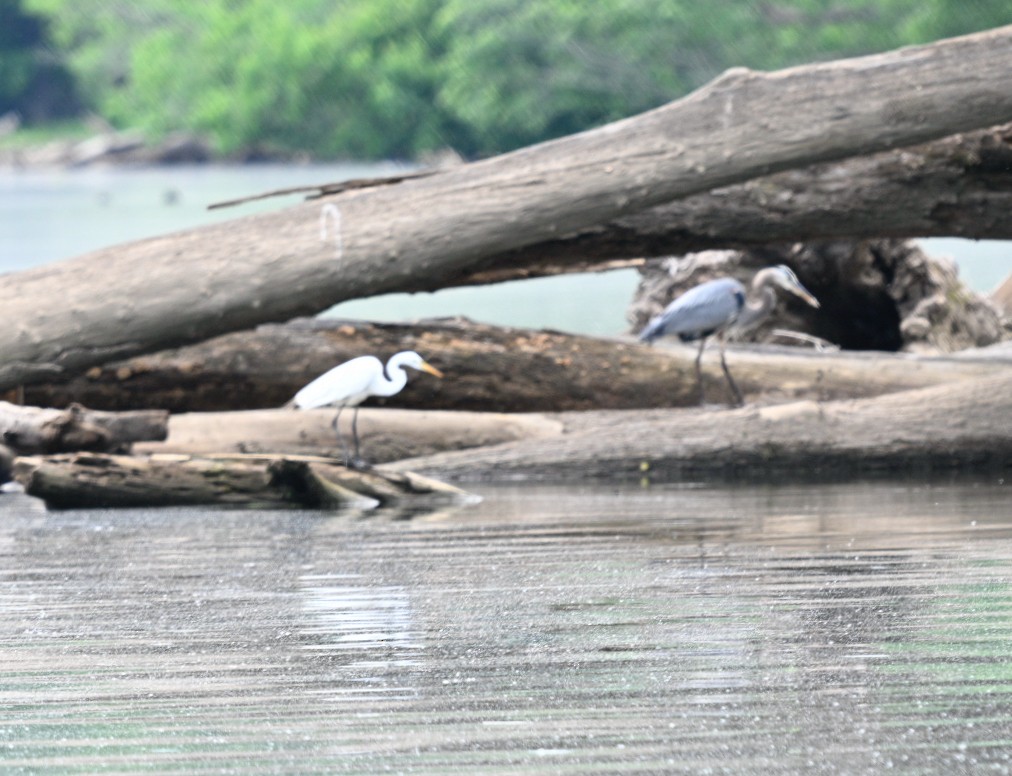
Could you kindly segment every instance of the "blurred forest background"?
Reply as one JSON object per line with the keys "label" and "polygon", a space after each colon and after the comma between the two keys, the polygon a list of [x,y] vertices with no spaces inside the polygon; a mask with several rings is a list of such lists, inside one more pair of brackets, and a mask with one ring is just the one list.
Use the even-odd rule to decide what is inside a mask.
{"label": "blurred forest background", "polygon": [[760,0],[719,4],[689,0],[301,0],[1,0],[0,5],[0,115],[15,116],[28,133],[71,132],[84,116],[99,116],[115,128],[140,129],[153,141],[179,129],[201,135],[222,155],[253,148],[282,153],[304,152],[318,159],[409,159],[448,147],[470,158],[490,155],[587,128],[648,109],[685,94],[733,65],[768,70],[800,63],[859,55],[1012,23],[1010,0]]}

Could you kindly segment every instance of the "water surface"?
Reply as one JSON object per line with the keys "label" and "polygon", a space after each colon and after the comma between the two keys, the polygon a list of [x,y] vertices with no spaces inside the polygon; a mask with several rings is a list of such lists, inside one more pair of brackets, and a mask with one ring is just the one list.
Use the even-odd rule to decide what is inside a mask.
{"label": "water surface", "polygon": [[611,488],[483,487],[481,505],[422,515],[208,510],[100,510],[47,513],[32,499],[7,496],[0,503],[0,761],[4,772],[359,773],[881,773],[1005,773],[1012,765],[1012,520],[1007,486],[996,482],[724,488],[692,487]]}

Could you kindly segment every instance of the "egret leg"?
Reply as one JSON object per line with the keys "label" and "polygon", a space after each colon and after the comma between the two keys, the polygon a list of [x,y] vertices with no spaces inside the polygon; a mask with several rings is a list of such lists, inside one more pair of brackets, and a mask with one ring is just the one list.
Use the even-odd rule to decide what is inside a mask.
{"label": "egret leg", "polygon": [[735,406],[743,406],[744,402],[743,397],[727,366],[725,358],[725,339],[722,333],[718,338],[719,342],[720,360],[722,369],[728,383],[735,397]]}
{"label": "egret leg", "polygon": [[359,408],[357,405],[354,411],[352,425],[352,430],[354,449],[354,455],[349,464],[352,468],[359,469],[366,469],[371,467],[365,460],[360,457],[360,441],[357,430],[357,420]]}
{"label": "egret leg", "polygon": [[705,395],[702,370],[701,365],[701,360],[706,340],[705,336],[700,339],[700,344],[695,361],[695,368],[697,379],[697,384],[699,396],[699,403],[701,406],[705,404]]}
{"label": "egret leg", "polygon": [[345,406],[340,406],[332,423],[332,427],[335,431],[337,437],[342,447],[342,451],[346,467],[350,462],[346,441],[340,431],[339,424],[339,418]]}
{"label": "egret leg", "polygon": [[356,406],[353,414],[352,429],[352,433],[354,448],[354,458],[358,460],[360,449],[360,441],[357,430],[357,420],[359,408],[360,407]]}

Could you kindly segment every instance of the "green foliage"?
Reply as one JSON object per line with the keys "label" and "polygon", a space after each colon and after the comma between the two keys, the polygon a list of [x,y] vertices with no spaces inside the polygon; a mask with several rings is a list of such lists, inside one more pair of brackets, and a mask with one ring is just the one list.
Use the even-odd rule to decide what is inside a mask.
{"label": "green foliage", "polygon": [[909,36],[918,40],[930,40],[961,35],[1005,25],[1012,24],[1012,4],[1006,0],[924,0],[919,5],[919,10],[906,32]]}
{"label": "green foliage", "polygon": [[261,146],[356,158],[401,157],[449,146],[470,155],[489,154],[573,132],[656,106],[686,93],[733,65],[772,69],[809,61],[857,55],[1012,22],[1012,8],[1007,0],[774,0],[750,3],[702,3],[695,0],[421,0],[103,0],[24,0],[28,8],[52,20],[56,41],[94,108],[117,124],[141,127],[156,134],[184,128],[207,134],[225,152]]}
{"label": "green foliage", "polygon": [[13,111],[28,125],[39,122],[63,119],[76,113],[80,109],[72,77],[51,50],[47,17],[25,6],[21,0],[0,0],[0,116]]}
{"label": "green foliage", "polygon": [[27,13],[21,6],[20,0],[12,0],[0,6],[0,115],[17,108],[37,66],[37,62],[44,37],[43,22],[41,18]]}
{"label": "green foliage", "polygon": [[440,15],[442,31],[449,42],[444,65],[445,76],[439,92],[442,106],[473,131],[475,146],[463,149],[472,153],[488,152],[574,132],[648,108],[685,91],[692,79],[687,74],[698,46],[689,55],[664,34],[680,29],[681,6],[659,0],[632,2],[612,0],[595,4],[592,14],[578,0],[545,4],[534,0],[484,0],[448,0]]}
{"label": "green foliage", "polygon": [[146,35],[163,25],[171,24],[175,17],[171,9],[176,5],[172,0],[143,0],[139,3],[128,0],[24,0],[26,6],[49,19],[52,39],[77,78],[78,86],[87,102],[101,112],[109,95],[125,87],[130,79],[129,64],[132,52],[142,45]]}

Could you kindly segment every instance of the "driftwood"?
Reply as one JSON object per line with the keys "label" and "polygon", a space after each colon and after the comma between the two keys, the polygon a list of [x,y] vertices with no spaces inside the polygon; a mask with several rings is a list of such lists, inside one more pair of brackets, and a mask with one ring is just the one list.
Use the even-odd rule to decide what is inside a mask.
{"label": "driftwood", "polygon": [[[391,291],[440,288],[473,271],[489,256],[561,236],[675,199],[780,171],[915,143],[1012,121],[1012,90],[1007,89],[1012,26],[875,56],[795,68],[768,74],[735,69],[684,99],[612,125],[395,185],[346,192],[283,210],[97,252],[69,261],[8,276],[0,291],[0,303],[11,325],[0,331],[0,390],[83,370],[108,361],[325,309],[338,301]],[[115,294],[108,294],[108,278],[115,278]]]}
{"label": "driftwood", "polygon": [[168,411],[160,410],[137,411],[120,413],[97,411],[73,403],[65,410],[43,408],[35,406],[20,406],[0,401],[0,434],[4,445],[19,454],[52,453],[77,450],[100,451],[121,451],[129,448],[132,443],[142,441],[165,440],[167,432]]}
{"label": "driftwood", "polygon": [[405,460],[391,466],[421,471],[453,481],[655,479],[659,481],[692,478],[769,479],[840,479],[860,474],[902,474],[959,471],[1008,477],[1012,469],[1012,377],[1007,368],[1003,374],[980,380],[964,381],[867,399],[825,403],[805,401],[775,406],[713,411],[709,410],[573,413],[562,416],[567,432],[555,437],[515,442],[488,448]]}
{"label": "driftwood", "polygon": [[143,457],[80,453],[45,457],[21,457],[14,461],[14,476],[28,494],[43,499],[49,508],[126,507],[153,507],[209,504],[258,507],[355,508],[361,509],[407,501],[417,504],[468,499],[468,494],[454,487],[410,472],[375,469],[360,471],[345,468],[332,459],[302,456],[236,456],[200,457],[169,455]]}
{"label": "driftwood", "polygon": [[714,249],[745,249],[777,243],[833,239],[947,236],[1000,239],[1012,239],[1012,221],[1006,216],[1012,209],[1012,124],[961,134],[930,143],[779,173],[667,203],[563,237],[489,257],[483,267],[457,280],[460,286],[641,264],[633,257],[660,257]]}
{"label": "driftwood", "polygon": [[[368,352],[388,356],[402,349],[415,349],[448,375],[443,381],[416,376],[399,395],[370,403],[387,407],[505,412],[529,412],[690,406],[698,402],[693,364],[697,349],[668,341],[651,348],[633,341],[491,326],[459,319],[403,324],[378,324],[306,319],[223,336],[194,346],[115,363],[61,385],[25,386],[25,396],[33,403],[61,406],[71,401],[109,409],[157,406],[176,412],[215,411],[277,407],[288,401],[297,389],[337,363]],[[1003,366],[992,362],[853,353],[816,353],[796,347],[766,348],[730,346],[727,360],[748,400],[829,399],[864,396],[993,374]],[[707,397],[720,402],[726,389],[715,351],[704,354]]]}
{"label": "driftwood", "polygon": [[[332,426],[335,410],[299,411],[281,409],[230,412],[190,413],[171,416],[169,423],[169,436],[165,441],[136,444],[132,451],[137,454],[179,453],[195,455],[276,453],[324,456],[339,459],[344,454]],[[493,413],[424,411],[382,408],[362,408],[358,422],[363,454],[371,463],[380,463],[444,451],[486,446],[522,439],[561,434],[562,423],[543,416]],[[352,415],[348,411],[341,418],[342,430],[347,434]]]}

